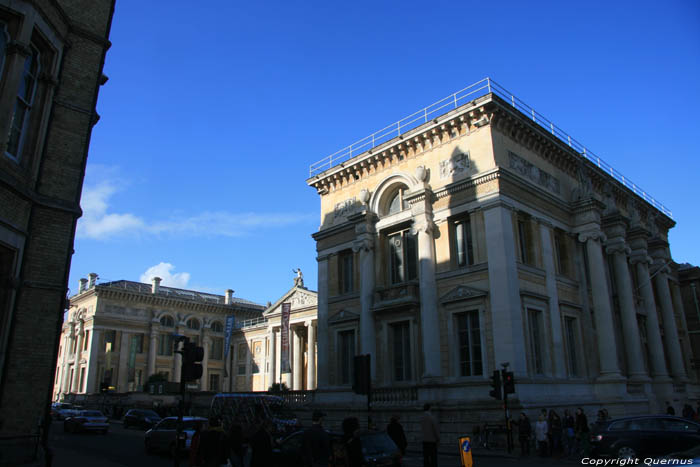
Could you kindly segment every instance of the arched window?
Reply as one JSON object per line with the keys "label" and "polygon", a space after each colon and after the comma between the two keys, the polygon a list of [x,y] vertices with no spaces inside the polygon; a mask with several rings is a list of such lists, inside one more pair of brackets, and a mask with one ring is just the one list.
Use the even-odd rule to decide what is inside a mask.
{"label": "arched window", "polygon": [[160,320],[160,324],[165,327],[174,327],[174,322],[173,317],[165,315],[167,316],[163,316]]}
{"label": "arched window", "polygon": [[383,215],[391,215],[403,211],[405,207],[403,199],[406,189],[405,185],[401,185],[388,195],[384,204]]}
{"label": "arched window", "polygon": [[220,322],[216,321],[217,322],[213,322],[211,326],[211,330],[214,332],[223,332],[223,326]]}
{"label": "arched window", "polygon": [[193,318],[192,318],[187,321],[187,328],[190,329],[195,330],[199,330],[200,328],[200,323],[197,319]]}

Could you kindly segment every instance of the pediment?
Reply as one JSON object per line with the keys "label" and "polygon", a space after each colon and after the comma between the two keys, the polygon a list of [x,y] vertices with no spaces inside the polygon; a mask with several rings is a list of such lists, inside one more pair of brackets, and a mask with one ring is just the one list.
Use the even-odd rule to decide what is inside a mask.
{"label": "pediment", "polygon": [[264,316],[274,315],[281,313],[281,307],[283,303],[291,303],[291,310],[302,309],[317,306],[317,293],[299,287],[295,287],[282,297],[272,306],[263,313]]}
{"label": "pediment", "polygon": [[472,299],[485,297],[489,294],[485,291],[471,287],[462,285],[459,285],[441,297],[440,302],[444,304],[447,303]]}
{"label": "pediment", "polygon": [[350,321],[355,321],[359,320],[359,314],[346,310],[340,310],[339,312],[329,318],[328,323],[333,324],[345,322]]}

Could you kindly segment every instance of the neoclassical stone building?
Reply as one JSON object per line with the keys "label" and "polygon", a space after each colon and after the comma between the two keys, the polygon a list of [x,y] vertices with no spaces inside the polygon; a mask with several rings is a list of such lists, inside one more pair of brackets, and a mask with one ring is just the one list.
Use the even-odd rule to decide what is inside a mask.
{"label": "neoclassical stone building", "polygon": [[372,354],[372,376],[379,398],[437,402],[445,406],[500,408],[489,396],[489,375],[507,361],[517,380],[515,400],[525,407],[607,404],[619,413],[657,411],[659,401],[689,399],[687,337],[677,279],[672,270],[667,231],[675,225],[670,211],[547,120],[488,78],[313,165],[308,183],[320,195],[321,227],[315,234],[318,256],[318,386],[322,389],[350,391],[353,355]]}
{"label": "neoclassical stone building", "polygon": [[[313,322],[316,314],[316,294],[303,287],[303,282],[297,280],[294,287],[275,304],[267,307],[233,296],[233,290],[227,290],[224,296],[161,286],[159,278],[153,278],[151,285],[126,280],[97,283],[97,274],[91,273],[88,279],[81,279],[77,295],[70,298],[70,308],[62,329],[54,386],[54,400],[61,400],[67,393],[82,394],[96,393],[104,386],[121,393],[143,390],[150,375],[159,373],[172,382],[180,381],[181,355],[174,353],[174,334],[184,335],[205,348],[203,377],[194,385],[201,391],[265,391],[274,382],[285,382],[289,388],[305,389],[313,386],[315,373],[314,352],[307,353],[307,343],[314,344]],[[290,374],[282,373],[280,363],[280,310],[283,302],[291,304],[290,323]],[[232,315],[236,318],[227,353],[225,329],[226,318]]]}

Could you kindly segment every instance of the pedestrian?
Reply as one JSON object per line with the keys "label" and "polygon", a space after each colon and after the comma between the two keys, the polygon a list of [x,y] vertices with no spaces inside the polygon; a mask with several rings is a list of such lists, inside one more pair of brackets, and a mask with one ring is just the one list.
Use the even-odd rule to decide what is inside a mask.
{"label": "pedestrian", "polygon": [[521,449],[521,456],[529,456],[530,452],[530,439],[532,431],[530,420],[524,412],[520,412],[520,417],[518,423],[518,437]]}
{"label": "pedestrian", "polygon": [[390,422],[387,427],[387,433],[394,442],[401,452],[402,456],[404,456],[406,451],[407,445],[407,440],[402,426],[399,422],[399,415],[395,415],[391,417]]}
{"label": "pedestrian", "polygon": [[683,418],[685,418],[689,420],[693,420],[695,417],[695,413],[691,405],[689,404],[685,404],[683,408],[682,414]]}
{"label": "pedestrian", "polygon": [[548,425],[546,419],[544,415],[540,414],[535,426],[535,435],[537,443],[537,447],[540,457],[546,457],[548,453]]}
{"label": "pedestrian", "polygon": [[207,467],[218,467],[227,465],[229,451],[228,446],[227,437],[221,425],[221,419],[212,416],[209,420],[209,427],[201,433],[199,445],[198,449],[201,453],[202,466]]}
{"label": "pedestrian", "polygon": [[437,467],[437,447],[440,439],[439,432],[439,427],[437,422],[431,412],[431,404],[426,403],[423,408],[424,412],[421,424],[423,447],[423,455],[424,467]]}
{"label": "pedestrian", "polygon": [[243,442],[243,433],[242,428],[238,420],[233,420],[229,428],[228,439],[228,443],[230,451],[229,454],[229,458],[233,467],[243,467],[243,462],[245,455],[245,450]]}
{"label": "pedestrian", "polygon": [[330,441],[330,437],[327,432],[323,429],[322,422],[326,414],[318,410],[313,412],[312,417],[312,426],[303,433],[302,438],[302,442],[304,455],[307,465],[314,467],[327,467],[329,464],[331,450]]}
{"label": "pedestrian", "polygon": [[250,462],[250,467],[268,467],[271,463],[270,455],[272,450],[272,442],[269,427],[269,423],[263,418],[257,418],[255,424],[257,428],[250,439],[250,445],[252,452]]}
{"label": "pedestrian", "polygon": [[202,422],[198,421],[195,424],[195,430],[192,437],[190,444],[189,459],[189,463],[190,467],[202,467],[202,452],[200,448],[201,437],[202,427]]}
{"label": "pedestrian", "polygon": [[560,455],[562,450],[562,421],[557,412],[553,409],[549,411],[548,423],[548,427],[550,442],[550,455],[556,455],[554,454]]}
{"label": "pedestrian", "polygon": [[575,432],[577,443],[577,454],[584,456],[588,456],[589,446],[589,436],[590,430],[588,424],[587,418],[582,408],[578,407],[576,411],[575,424]]}
{"label": "pedestrian", "polygon": [[565,451],[567,457],[571,456],[575,450],[575,429],[574,431],[575,423],[574,418],[567,408],[564,412],[563,425],[563,437],[565,444]]}
{"label": "pedestrian", "polygon": [[666,410],[666,414],[668,415],[675,416],[675,410],[671,404],[669,403],[671,402],[666,401],[666,406],[667,404]]}
{"label": "pedestrian", "polygon": [[361,442],[359,437],[360,425],[359,420],[355,417],[348,417],[342,421],[343,437],[343,441],[345,452],[345,467],[361,467],[365,464],[363,455]]}

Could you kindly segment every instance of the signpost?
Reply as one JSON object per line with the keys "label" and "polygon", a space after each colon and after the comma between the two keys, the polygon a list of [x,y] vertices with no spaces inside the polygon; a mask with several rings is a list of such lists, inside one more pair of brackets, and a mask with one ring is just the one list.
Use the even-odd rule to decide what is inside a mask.
{"label": "signpost", "polygon": [[459,445],[461,465],[463,467],[473,467],[472,451],[471,440],[469,436],[464,436],[459,438]]}

